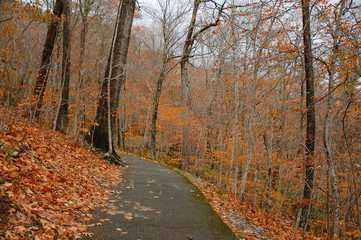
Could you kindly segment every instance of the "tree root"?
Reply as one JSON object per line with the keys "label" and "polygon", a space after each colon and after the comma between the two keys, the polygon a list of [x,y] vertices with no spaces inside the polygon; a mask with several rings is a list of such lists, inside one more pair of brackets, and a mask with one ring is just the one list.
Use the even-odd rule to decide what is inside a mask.
{"label": "tree root", "polygon": [[127,165],[119,155],[114,151],[113,150],[110,154],[109,152],[105,154],[104,159],[106,159],[109,163],[120,166],[124,167],[128,166]]}

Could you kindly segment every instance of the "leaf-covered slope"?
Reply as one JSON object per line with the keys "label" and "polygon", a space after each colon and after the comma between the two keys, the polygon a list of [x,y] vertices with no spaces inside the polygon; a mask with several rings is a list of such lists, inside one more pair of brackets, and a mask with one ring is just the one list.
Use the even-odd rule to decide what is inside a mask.
{"label": "leaf-covered slope", "polygon": [[121,169],[111,165],[96,156],[88,150],[81,147],[61,134],[45,128],[37,124],[31,124],[21,119],[13,122],[7,132],[0,131],[0,235],[6,239],[22,239],[26,238],[41,239],[53,239],[55,235],[59,239],[70,239],[80,235],[81,231],[85,229],[85,225],[80,222],[92,217],[87,212],[105,201],[111,193],[111,186],[118,183],[120,179]]}

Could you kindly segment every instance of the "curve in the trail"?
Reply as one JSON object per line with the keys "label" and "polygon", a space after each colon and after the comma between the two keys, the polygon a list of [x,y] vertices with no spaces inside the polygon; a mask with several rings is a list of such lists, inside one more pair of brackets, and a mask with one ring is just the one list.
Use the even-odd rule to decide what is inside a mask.
{"label": "curve in the trail", "polygon": [[94,219],[93,223],[94,225],[87,230],[88,236],[84,236],[83,239],[98,239],[109,240],[113,239],[136,240],[185,240],[189,239],[200,240],[214,240],[218,239],[231,240],[237,239],[228,226],[223,223],[221,219],[212,208],[201,192],[184,177],[177,172],[156,164],[142,160],[136,157],[125,155],[121,155],[129,166],[123,175],[124,182],[115,189],[115,193],[109,202],[106,206],[93,212]]}

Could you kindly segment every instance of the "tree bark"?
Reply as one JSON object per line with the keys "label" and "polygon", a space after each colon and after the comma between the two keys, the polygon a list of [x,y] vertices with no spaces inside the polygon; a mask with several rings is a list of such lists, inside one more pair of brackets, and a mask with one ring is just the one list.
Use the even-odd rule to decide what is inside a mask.
{"label": "tree bark", "polygon": [[305,164],[305,177],[303,195],[303,201],[307,204],[302,210],[300,221],[300,227],[307,227],[309,220],[311,212],[312,206],[311,201],[313,189],[314,177],[314,159],[315,137],[315,129],[316,125],[315,120],[314,77],[312,53],[311,26],[310,28],[310,0],[302,0],[303,33],[304,51],[305,70],[306,92],[306,132],[305,157],[306,155]]}
{"label": "tree bark", "polygon": [[234,160],[235,158],[234,165],[235,165],[234,178],[233,186],[234,190],[234,196],[238,195],[237,194],[238,179],[239,169],[239,153],[238,149],[239,141],[238,133],[239,125],[239,91],[238,80],[237,76],[234,80],[234,129]]}
{"label": "tree bark", "polygon": [[182,103],[184,110],[184,119],[183,134],[182,153],[184,162],[182,167],[187,168],[190,162],[189,154],[191,144],[189,140],[189,119],[191,100],[189,95],[190,93],[190,82],[188,74],[188,66],[191,52],[192,52],[194,42],[201,33],[205,31],[211,27],[216,26],[220,20],[220,16],[222,12],[225,1],[221,7],[218,12],[217,19],[212,23],[208,24],[200,29],[194,33],[198,10],[202,0],[194,0],[192,16],[188,29],[185,41],[183,46],[183,50],[182,55],[180,61],[181,79],[182,97]]}
{"label": "tree bark", "polygon": [[184,110],[184,119],[185,123],[183,127],[183,138],[182,151],[183,159],[185,162],[185,167],[187,167],[189,163],[189,124],[187,123],[189,118],[190,99],[189,95],[190,87],[190,83],[188,73],[188,66],[189,62],[190,54],[192,50],[194,40],[192,40],[198,9],[201,2],[200,0],[195,0],[193,8],[192,17],[188,30],[185,42],[183,48],[183,52],[182,57],[180,61],[181,79],[182,95],[182,103]]}
{"label": "tree bark", "polygon": [[63,0],[63,13],[65,16],[65,21],[63,24],[63,45],[62,68],[62,75],[61,92],[58,111],[56,115],[54,130],[58,130],[65,134],[66,134],[68,122],[69,122],[68,114],[69,104],[69,93],[70,73],[71,61],[70,63],[71,49],[71,31],[70,27],[71,19],[71,0]]}
{"label": "tree bark", "polygon": [[340,0],[340,9],[338,14],[336,17],[336,24],[335,29],[332,35],[333,41],[331,61],[328,69],[329,77],[327,101],[327,110],[325,123],[324,130],[324,144],[326,151],[326,156],[328,161],[329,169],[331,180],[331,189],[333,201],[333,218],[332,237],[338,237],[339,233],[339,226],[338,224],[340,216],[339,207],[339,199],[336,168],[335,170],[334,156],[331,142],[332,140],[330,136],[332,116],[333,96],[334,88],[335,66],[338,53],[338,48],[339,42],[338,38],[341,25],[341,21],[345,6],[345,0]]}
{"label": "tree bark", "polygon": [[151,149],[151,155],[153,160],[156,160],[156,125],[158,113],[159,106],[159,102],[161,94],[163,81],[165,80],[167,74],[165,69],[168,62],[169,61],[167,57],[165,57],[164,56],[162,65],[156,84],[156,88],[153,99],[152,122],[151,120],[151,141],[150,145]]}
{"label": "tree bark", "polygon": [[84,110],[82,104],[84,100],[84,96],[81,92],[83,87],[84,77],[84,65],[85,57],[86,43],[86,39],[88,32],[89,27],[89,23],[88,19],[90,10],[91,10],[91,6],[93,2],[90,0],[85,0],[84,2],[81,0],[79,2],[79,7],[81,19],[80,43],[79,64],[78,77],[78,81],[76,95],[74,114],[73,135],[77,137],[81,130],[83,124],[83,120]]}
{"label": "tree bark", "polygon": [[[112,137],[113,133],[108,128],[115,129],[115,127],[117,114],[116,114],[119,102],[119,95],[122,87],[126,79],[125,70],[128,50],[135,7],[135,0],[123,0],[120,4],[113,41],[109,56],[100,96],[97,106],[97,111],[95,119],[95,125],[91,135],[92,137],[92,145],[100,150],[104,152],[112,152],[109,154],[115,154],[114,147],[109,139],[109,133]],[[110,104],[108,108],[108,100]],[[109,151],[110,148],[113,151]],[[109,117],[109,112],[110,114],[110,120]]]}
{"label": "tree bark", "polygon": [[32,99],[32,103],[30,111],[30,117],[36,117],[38,116],[43,103],[43,99],[45,90],[47,84],[48,76],[49,69],[52,61],[52,55],[54,47],[58,32],[58,27],[61,15],[63,11],[63,0],[56,0],[54,8],[53,13],[58,19],[49,23],[47,33],[46,39],[44,45],[39,72],[38,71],[36,82],[33,93]]}

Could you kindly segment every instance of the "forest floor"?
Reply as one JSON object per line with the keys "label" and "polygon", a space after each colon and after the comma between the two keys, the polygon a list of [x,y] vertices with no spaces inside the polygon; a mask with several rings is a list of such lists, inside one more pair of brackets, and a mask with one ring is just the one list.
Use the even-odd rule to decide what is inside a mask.
{"label": "forest floor", "polygon": [[73,239],[82,236],[82,232],[87,228],[86,221],[93,218],[89,211],[106,202],[113,192],[113,187],[120,183],[123,169],[110,164],[79,144],[67,138],[63,134],[55,132],[35,123],[31,123],[9,112],[4,113],[0,107],[0,218],[0,239]]}

